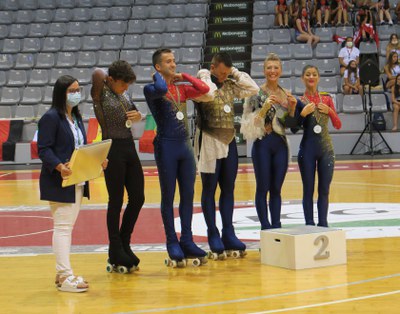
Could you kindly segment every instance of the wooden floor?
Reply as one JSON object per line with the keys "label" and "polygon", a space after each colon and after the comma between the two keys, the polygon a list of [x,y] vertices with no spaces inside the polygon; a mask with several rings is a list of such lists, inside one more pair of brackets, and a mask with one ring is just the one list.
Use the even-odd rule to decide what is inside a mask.
{"label": "wooden floor", "polygon": [[[163,266],[166,252],[140,252],[140,270],[128,275],[105,272],[106,253],[94,253],[72,254],[72,261],[75,273],[84,275],[90,282],[90,291],[82,294],[60,293],[52,285],[54,278],[54,256],[50,254],[34,254],[23,256],[0,256],[0,313],[281,313],[399,313],[400,299],[400,237],[386,237],[380,238],[347,240],[348,263],[344,265],[295,271],[261,264],[259,250],[251,250],[244,259],[230,259],[223,261],[210,261],[205,265],[195,268],[174,269]],[[337,162],[339,169],[335,171],[330,198],[331,203],[400,203],[400,177],[398,168],[400,160],[391,160],[396,165],[375,167],[381,160],[352,162],[352,167],[340,171],[340,166],[349,165],[348,161]],[[29,180],[0,180],[0,207],[28,204],[35,205],[46,205],[38,200],[37,179]],[[235,194],[235,202],[253,201],[255,188],[253,173],[244,171],[238,176]],[[294,163],[286,178],[282,195],[284,200],[300,200],[302,191],[299,173]],[[146,176],[146,204],[158,204],[160,200],[157,176]],[[108,202],[103,179],[97,179],[92,185],[92,199],[84,204],[99,204]],[[201,185],[197,177],[195,202],[199,202]],[[362,164],[361,171],[358,163]]]}

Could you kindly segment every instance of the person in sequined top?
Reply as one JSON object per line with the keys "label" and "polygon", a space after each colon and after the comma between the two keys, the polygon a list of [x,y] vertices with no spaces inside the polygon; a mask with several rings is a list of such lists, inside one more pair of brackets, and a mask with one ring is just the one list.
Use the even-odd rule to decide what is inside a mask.
{"label": "person in sequined top", "polygon": [[299,122],[303,127],[304,131],[298,155],[298,162],[303,184],[303,207],[306,225],[315,225],[313,211],[313,199],[315,179],[315,173],[318,172],[318,199],[317,203],[318,213],[318,226],[328,227],[328,223],[327,219],[329,202],[329,190],[333,175],[335,159],[334,151],[332,141],[328,129],[328,123],[330,119],[333,125],[337,129],[341,129],[341,122],[335,110],[333,101],[329,94],[318,92],[318,84],[320,77],[317,67],[308,65],[303,68],[302,77],[306,89],[303,95],[300,99],[305,105],[299,116]]}
{"label": "person in sequined top", "polygon": [[[142,116],[133,103],[126,92],[129,86],[137,80],[132,68],[126,61],[119,60],[112,63],[108,69],[108,74],[101,69],[97,69],[93,72],[91,93],[93,101],[95,113],[101,127],[103,139],[112,139],[112,145],[108,156],[109,164],[105,172],[105,178],[109,199],[107,213],[107,222],[109,241],[109,260],[110,264],[126,266],[130,268],[138,265],[140,260],[132,251],[130,245],[131,235],[144,201],[144,177],[142,167],[135,146],[130,128],[132,124],[141,120]],[[123,201],[125,187],[128,195],[128,202],[124,212],[121,225],[120,224],[120,217]]]}
{"label": "person in sequined top", "polygon": [[[154,153],[159,175],[161,194],[161,211],[166,237],[167,250],[171,260],[182,263],[183,259],[194,257],[204,258],[206,253],[193,242],[191,225],[193,210],[194,187],[196,171],[194,156],[189,134],[186,105],[186,100],[195,98],[209,91],[208,85],[185,73],[177,73],[174,54],[168,49],[158,49],[153,55],[153,65],[156,71],[153,77],[153,83],[146,85],[144,89],[145,98],[157,125],[157,132],[154,142]],[[178,181],[180,196],[179,212],[181,223],[181,236],[179,242],[176,234],[174,223],[173,203],[176,185]]]}
{"label": "person in sequined top", "polygon": [[[257,94],[259,88],[250,75],[237,69],[233,65],[231,56],[225,52],[221,52],[214,55],[211,62],[210,69],[201,69],[197,76],[211,88],[207,94],[196,99],[196,108],[198,113],[195,148],[198,159],[198,170],[201,174],[202,182],[202,208],[208,229],[208,240],[214,259],[223,254],[220,258],[224,258],[227,251],[245,251],[246,245],[238,239],[235,233],[233,223],[234,197],[234,189],[238,166],[238,155],[235,137],[234,114],[234,99],[241,99]],[[219,207],[223,226],[221,237],[216,224],[216,214],[215,195],[218,184],[221,191],[219,199]]]}
{"label": "person in sequined top", "polygon": [[[256,181],[256,190],[255,201],[258,217],[261,225],[261,229],[280,228],[281,224],[280,218],[281,212],[281,190],[287,172],[289,159],[289,151],[285,129],[290,127],[293,133],[298,132],[296,114],[297,116],[304,105],[287,91],[282,88],[279,84],[279,79],[282,72],[282,66],[280,58],[275,54],[271,53],[266,58],[264,64],[264,70],[266,82],[261,85],[259,94],[245,99],[242,120],[241,132],[248,141],[254,141],[251,153]],[[271,224],[268,218],[268,205],[271,218]],[[269,200],[268,204],[266,199],[269,192]]]}

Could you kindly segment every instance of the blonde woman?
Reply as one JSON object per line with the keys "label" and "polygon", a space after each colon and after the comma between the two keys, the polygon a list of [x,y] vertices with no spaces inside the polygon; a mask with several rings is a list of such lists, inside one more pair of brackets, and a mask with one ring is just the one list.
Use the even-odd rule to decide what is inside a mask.
{"label": "blonde woman", "polygon": [[[279,84],[279,79],[282,72],[282,66],[281,61],[276,54],[269,54],[264,63],[264,72],[266,80],[261,86],[258,94],[246,99],[244,106],[241,131],[246,139],[250,140],[254,140],[252,151],[252,158],[256,180],[256,193],[255,200],[257,213],[261,224],[261,229],[280,228],[281,226],[280,218],[281,208],[281,190],[288,166],[288,145],[285,133],[285,127],[293,127],[293,132],[297,131],[296,109],[298,101],[288,91],[283,89]],[[271,219],[271,223],[268,218],[268,207],[266,198],[269,191],[269,206]]]}

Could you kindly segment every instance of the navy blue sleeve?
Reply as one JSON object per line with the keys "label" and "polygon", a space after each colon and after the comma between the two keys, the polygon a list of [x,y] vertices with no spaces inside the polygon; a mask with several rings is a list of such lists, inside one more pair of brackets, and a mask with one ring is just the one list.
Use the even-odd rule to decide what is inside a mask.
{"label": "navy blue sleeve", "polygon": [[147,101],[152,101],[155,99],[163,98],[168,91],[168,88],[166,82],[162,76],[157,72],[153,75],[153,83],[147,84],[144,88],[144,94]]}

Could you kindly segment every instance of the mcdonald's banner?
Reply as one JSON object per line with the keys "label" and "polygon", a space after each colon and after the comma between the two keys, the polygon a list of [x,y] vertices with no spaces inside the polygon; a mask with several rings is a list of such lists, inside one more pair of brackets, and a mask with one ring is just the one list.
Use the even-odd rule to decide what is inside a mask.
{"label": "mcdonald's banner", "polygon": [[88,122],[87,138],[87,142],[88,144],[92,143],[99,142],[102,140],[102,133],[101,128],[96,118],[90,118]]}
{"label": "mcdonald's banner", "polygon": [[152,115],[148,115],[147,114],[146,119],[145,129],[142,136],[139,140],[139,152],[144,153],[154,153],[154,150],[153,141],[156,135],[156,131],[157,127],[154,119]]}
{"label": "mcdonald's banner", "polygon": [[16,143],[21,141],[22,134],[22,130],[24,122],[23,120],[17,120],[11,119],[13,120],[0,120],[0,160],[7,161],[15,161],[15,149]]}

